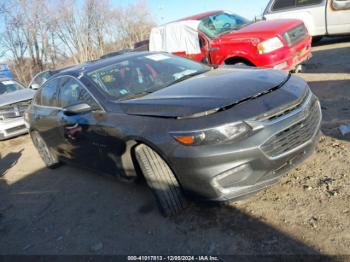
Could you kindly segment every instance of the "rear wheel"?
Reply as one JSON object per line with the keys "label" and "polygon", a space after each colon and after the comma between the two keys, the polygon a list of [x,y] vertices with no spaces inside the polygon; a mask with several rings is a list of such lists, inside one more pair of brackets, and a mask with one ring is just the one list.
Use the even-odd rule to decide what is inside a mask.
{"label": "rear wheel", "polygon": [[44,162],[47,168],[54,168],[58,166],[59,165],[59,161],[57,157],[47,145],[46,143],[41,136],[38,131],[32,131],[31,134],[32,140],[40,156]]}
{"label": "rear wheel", "polygon": [[161,212],[165,216],[170,216],[176,214],[187,206],[187,202],[180,186],[175,176],[172,171],[163,159],[153,150],[149,147],[142,144],[137,146],[135,150],[135,155],[144,176],[149,186],[152,190],[159,204]]}

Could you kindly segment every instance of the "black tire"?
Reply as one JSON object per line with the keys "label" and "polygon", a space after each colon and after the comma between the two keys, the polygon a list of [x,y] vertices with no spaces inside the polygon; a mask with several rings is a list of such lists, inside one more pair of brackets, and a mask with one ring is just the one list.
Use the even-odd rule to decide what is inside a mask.
{"label": "black tire", "polygon": [[312,45],[317,44],[322,40],[323,36],[314,36],[316,37],[312,37]]}
{"label": "black tire", "polygon": [[160,208],[161,213],[165,216],[171,216],[186,208],[187,202],[180,186],[175,176],[172,171],[163,159],[153,150],[149,147],[143,144],[141,144],[135,148],[135,155],[138,163],[145,178],[147,183],[152,190],[156,198]]}
{"label": "black tire", "polygon": [[60,163],[57,157],[47,145],[46,143],[41,136],[37,131],[34,131],[30,133],[33,143],[37,150],[41,158],[44,162],[47,168],[53,169],[54,168],[58,167]]}

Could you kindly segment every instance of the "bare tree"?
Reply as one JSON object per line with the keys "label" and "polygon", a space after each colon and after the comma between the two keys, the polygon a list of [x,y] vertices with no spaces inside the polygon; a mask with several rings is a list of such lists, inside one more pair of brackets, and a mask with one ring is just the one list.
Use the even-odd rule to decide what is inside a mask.
{"label": "bare tree", "polygon": [[13,60],[16,75],[21,81],[28,82],[32,75],[49,67],[55,67],[69,62],[79,63],[96,59],[106,52],[131,47],[136,42],[147,38],[151,28],[155,24],[148,10],[146,3],[142,1],[124,8],[117,8],[112,6],[109,0],[87,0],[83,2],[76,0],[9,0],[0,4],[0,19],[4,25],[3,30],[0,34],[0,39],[3,49],[0,50]]}
{"label": "bare tree", "polygon": [[4,13],[4,19],[5,29],[2,33],[2,39],[8,49],[7,51],[14,60],[16,60],[15,64],[21,63],[18,51],[20,52],[25,49],[25,55],[29,56],[31,63],[30,73],[31,75],[39,71],[44,70],[49,60],[50,44],[50,39],[51,19],[49,15],[49,10],[50,0],[8,0],[7,5],[2,10]]}
{"label": "bare tree", "polygon": [[123,48],[132,48],[135,42],[139,42],[148,38],[152,27],[154,27],[155,23],[150,13],[149,13],[147,5],[145,1],[140,1],[135,4],[128,7],[114,10],[114,22],[116,33],[117,31],[119,35],[117,39]]}
{"label": "bare tree", "polygon": [[5,27],[3,32],[1,36],[1,43],[3,50],[4,54],[9,53],[12,58],[13,64],[13,68],[16,74],[21,81],[25,82],[26,78],[25,73],[29,69],[25,67],[25,56],[27,49],[27,43],[21,28],[23,24],[22,17],[16,13],[12,16],[6,16],[5,21]]}

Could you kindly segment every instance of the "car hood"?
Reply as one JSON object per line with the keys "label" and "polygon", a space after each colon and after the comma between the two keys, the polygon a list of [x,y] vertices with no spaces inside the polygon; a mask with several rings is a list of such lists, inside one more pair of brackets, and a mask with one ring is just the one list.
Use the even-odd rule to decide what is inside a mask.
{"label": "car hood", "polygon": [[266,38],[272,37],[285,32],[299,25],[301,22],[300,20],[292,19],[275,19],[277,20],[262,21],[256,22],[248,25],[244,27],[239,30],[235,31],[225,34],[220,37],[221,40],[229,39],[233,37],[238,37],[246,36],[255,37],[259,38],[263,40]]}
{"label": "car hood", "polygon": [[163,117],[189,117],[194,115],[235,105],[273,90],[284,84],[289,79],[289,73],[280,71],[260,69],[219,68],[170,86],[143,97],[141,98],[124,101],[120,104],[126,114]]}
{"label": "car hood", "polygon": [[20,90],[6,94],[4,94],[0,95],[0,106],[2,106],[18,102],[32,99],[35,93],[36,92],[30,89],[23,89],[21,90]]}

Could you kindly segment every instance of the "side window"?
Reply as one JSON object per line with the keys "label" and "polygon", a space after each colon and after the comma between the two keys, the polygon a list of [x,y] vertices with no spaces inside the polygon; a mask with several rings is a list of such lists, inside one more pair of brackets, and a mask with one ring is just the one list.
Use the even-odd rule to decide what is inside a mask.
{"label": "side window", "polygon": [[297,7],[301,7],[315,5],[321,4],[325,0],[276,0],[273,5],[272,10],[272,11],[276,11],[286,9]]}
{"label": "side window", "polygon": [[332,0],[332,8],[336,10],[350,10],[350,0]]}
{"label": "side window", "polygon": [[39,86],[43,84],[51,75],[52,74],[48,71],[44,72],[43,72],[36,76],[35,79],[34,79],[32,84],[38,84]]}
{"label": "side window", "polygon": [[96,102],[84,87],[77,81],[70,77],[66,77],[61,79],[59,91],[59,106],[61,107],[65,107],[76,104],[82,103],[86,103],[90,105],[94,110],[100,109],[99,105]]}
{"label": "side window", "polygon": [[272,10],[272,11],[276,11],[286,9],[295,7],[295,1],[297,0],[276,0],[273,5]]}
{"label": "side window", "polygon": [[300,7],[304,6],[315,5],[320,4],[325,0],[297,0],[296,2],[296,6]]}
{"label": "side window", "polygon": [[44,106],[48,106],[57,107],[58,105],[57,99],[58,91],[58,80],[56,79],[54,79],[44,84],[41,89],[41,99],[40,104]]}

